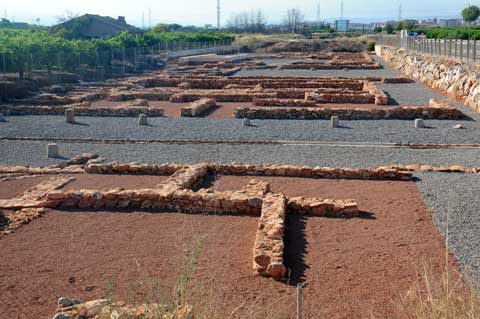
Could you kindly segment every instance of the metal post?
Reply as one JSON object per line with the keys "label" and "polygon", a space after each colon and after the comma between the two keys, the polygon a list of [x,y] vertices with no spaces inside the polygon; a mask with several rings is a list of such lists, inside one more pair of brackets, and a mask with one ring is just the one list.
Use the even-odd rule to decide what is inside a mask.
{"label": "metal post", "polygon": [[136,53],[136,47],[134,47],[133,50],[133,54],[134,62],[133,60],[134,64],[133,62],[134,66],[134,72],[136,72],[137,68],[136,62],[137,58]]}
{"label": "metal post", "polygon": [[459,40],[455,39],[455,44],[454,53],[454,57],[457,58],[458,54],[457,55],[458,51],[458,41]]}
{"label": "metal post", "polygon": [[302,293],[303,283],[298,283],[297,286],[297,314],[296,318],[298,319],[302,319]]}
{"label": "metal post", "polygon": [[460,58],[463,62],[463,39],[461,39],[460,42]]}
{"label": "metal post", "polygon": [[477,45],[476,40],[477,39],[473,40],[473,60],[475,63],[476,59],[476,55],[477,57],[476,51]]}
{"label": "metal post", "polygon": [[125,75],[125,49],[126,48],[122,47],[122,67],[123,75]]}
{"label": "metal post", "polygon": [[468,39],[467,42],[467,61],[471,60],[470,59],[470,39]]}

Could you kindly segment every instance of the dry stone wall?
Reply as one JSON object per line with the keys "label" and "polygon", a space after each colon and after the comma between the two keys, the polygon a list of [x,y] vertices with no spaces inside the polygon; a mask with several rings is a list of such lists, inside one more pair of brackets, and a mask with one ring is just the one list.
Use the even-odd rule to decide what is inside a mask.
{"label": "dry stone wall", "polygon": [[285,245],[283,240],[285,228],[286,206],[287,200],[284,194],[269,193],[264,197],[255,241],[253,251],[253,268],[256,273],[263,276],[269,276],[278,279],[284,277],[286,270],[283,258]]}
{"label": "dry stone wall", "polygon": [[387,46],[376,46],[376,51],[377,55],[383,58],[385,62],[406,75],[425,84],[435,90],[447,95],[451,98],[461,102],[469,106],[477,112],[480,112],[480,74],[478,66],[474,63],[462,62],[453,58],[434,56],[414,52]]}
{"label": "dry stone wall", "polygon": [[188,106],[181,109],[181,116],[184,117],[196,117],[216,106],[216,102],[215,99],[203,98],[194,102]]}
{"label": "dry stone wall", "polygon": [[390,119],[409,119],[411,120],[419,118],[428,119],[449,119],[453,120],[465,118],[464,114],[453,106],[444,106],[439,107],[423,106],[405,106],[393,107],[386,109],[362,109],[358,108],[346,109],[330,109],[317,107],[313,108],[309,107],[279,107],[259,108],[239,107],[234,109],[233,113],[233,117],[238,118],[261,119],[303,119],[307,120],[324,119],[330,119],[333,115],[345,120],[367,120]]}
{"label": "dry stone wall", "polygon": [[141,114],[145,114],[151,117],[161,117],[165,114],[163,108],[143,107],[129,106],[110,108],[91,107],[89,106],[73,104],[74,105],[54,106],[32,106],[28,105],[16,106],[2,106],[0,109],[5,115],[64,115],[66,109],[73,109],[75,115],[82,116],[120,117],[130,117],[137,116]]}

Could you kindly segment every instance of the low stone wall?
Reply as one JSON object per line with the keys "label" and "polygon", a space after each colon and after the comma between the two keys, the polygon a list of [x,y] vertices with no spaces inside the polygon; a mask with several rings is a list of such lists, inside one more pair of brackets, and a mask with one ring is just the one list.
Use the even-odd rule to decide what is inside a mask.
{"label": "low stone wall", "polygon": [[350,93],[343,94],[343,93],[334,94],[330,94],[311,92],[305,92],[305,99],[308,101],[313,101],[317,103],[336,103],[343,104],[347,103],[366,104],[372,104],[376,102],[376,97],[371,94],[366,92]]}
{"label": "low stone wall", "polygon": [[24,192],[21,196],[11,199],[6,199],[0,200],[0,209],[21,209],[25,208],[46,207],[50,207],[53,203],[46,199],[47,194],[61,188],[75,179],[68,177],[55,177],[47,180],[43,182],[38,184]]}
{"label": "low stone wall", "polygon": [[366,82],[365,82],[363,90],[367,92],[375,97],[374,101],[376,105],[388,105],[389,103],[389,98],[385,92],[377,87],[374,83]]}
{"label": "low stone wall", "polygon": [[181,89],[173,89],[156,88],[152,89],[130,90],[124,91],[126,90],[115,90],[109,94],[106,98],[109,101],[117,102],[120,101],[129,101],[138,99],[142,99],[152,101],[168,101],[172,95],[176,93],[181,92]]}
{"label": "low stone wall", "polygon": [[346,120],[368,120],[391,119],[396,119],[411,120],[419,118],[428,119],[446,119],[455,120],[465,118],[465,114],[453,107],[438,107],[438,108],[427,106],[402,106],[398,107],[393,107],[386,109],[334,109],[312,108],[256,108],[241,107],[233,109],[233,118],[266,119],[303,119],[308,120],[325,119],[329,119],[333,116],[337,116],[341,119]]}
{"label": "low stone wall", "polygon": [[171,96],[169,101],[173,103],[179,103],[194,102],[200,99],[207,98],[216,100],[216,102],[252,102],[256,98],[275,98],[277,94],[273,93],[251,92],[239,91],[235,92],[235,90],[229,91],[200,90],[187,90],[186,92],[174,94]]}
{"label": "low stone wall", "polygon": [[315,101],[296,99],[280,99],[276,98],[270,99],[259,99],[257,98],[253,100],[253,106],[266,106],[287,107],[314,107],[318,105]]}
{"label": "low stone wall", "polygon": [[7,115],[64,115],[66,109],[73,109],[76,116],[109,117],[133,117],[141,114],[145,114],[151,117],[161,117],[165,114],[163,108],[143,107],[120,107],[110,108],[90,107],[86,107],[74,105],[66,105],[64,106],[4,106],[0,107],[0,111]]}
{"label": "low stone wall", "polygon": [[171,175],[177,171],[187,166],[184,165],[170,164],[152,164],[130,163],[103,163],[99,164],[93,164],[85,166],[85,172],[91,174],[126,174],[133,175],[137,174],[142,175]]}
{"label": "low stone wall", "polygon": [[287,201],[285,195],[281,194],[269,193],[263,199],[260,218],[253,250],[253,269],[258,275],[269,276],[278,279],[284,277],[286,270],[283,258],[285,245],[283,240],[285,228],[286,206]]}
{"label": "low stone wall", "polygon": [[[23,225],[27,224],[35,219],[40,217],[46,212],[46,208],[22,208],[22,209],[12,212],[5,218],[6,222],[6,226],[0,229],[0,238],[5,235],[11,234],[12,233]],[[0,210],[0,218],[4,215]],[[0,224],[5,221],[0,219]]]}
{"label": "low stone wall", "polygon": [[338,200],[324,199],[310,198],[306,199],[302,197],[296,197],[288,199],[288,210],[293,213],[306,214],[314,216],[325,217],[335,217],[346,216],[351,217],[355,216],[359,214],[358,204],[352,199],[348,200]]}
{"label": "low stone wall", "polygon": [[[358,168],[341,168],[319,167],[268,164],[262,165],[236,164],[206,164],[210,173],[221,175],[230,175],[267,176],[297,177],[310,178],[341,179],[376,180],[411,180],[413,174],[394,169]],[[109,164],[93,164],[85,166],[85,172],[96,174],[129,174],[152,175],[168,175],[187,166],[173,164],[157,165],[140,164],[136,163],[128,164],[111,163]]]}
{"label": "low stone wall", "polygon": [[451,98],[469,106],[475,111],[480,112],[480,92],[479,67],[474,63],[462,62],[456,59],[417,53],[415,52],[388,46],[383,46],[377,45],[375,49],[378,56],[382,57],[387,64],[400,71],[407,76],[411,77],[442,93],[447,95]]}
{"label": "low stone wall", "polygon": [[216,103],[215,99],[204,98],[194,102],[188,106],[181,109],[181,116],[184,117],[196,117],[214,107],[216,107]]}

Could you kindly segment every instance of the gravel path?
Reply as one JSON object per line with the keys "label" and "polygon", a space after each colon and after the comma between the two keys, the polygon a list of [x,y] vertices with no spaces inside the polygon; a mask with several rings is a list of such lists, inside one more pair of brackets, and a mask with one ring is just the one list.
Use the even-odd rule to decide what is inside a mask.
{"label": "gravel path", "polygon": [[[444,121],[436,120],[426,121],[430,129],[413,129],[413,121],[382,120],[374,121],[341,121],[343,128],[331,129],[327,120],[310,121],[298,120],[253,120],[254,127],[242,127],[240,119],[216,119],[204,118],[200,119],[184,118],[173,119],[163,118],[153,118],[149,119],[150,126],[138,126],[136,118],[119,118],[77,117],[77,121],[82,124],[73,125],[65,123],[63,116],[13,116],[8,118],[8,122],[0,123],[0,137],[73,138],[112,139],[171,140],[201,140],[205,141],[226,140],[249,141],[271,141],[280,140],[303,141],[370,142],[379,143],[480,143],[480,122],[472,121]],[[456,130],[451,127],[461,122],[467,129],[463,130]]]}
{"label": "gravel path", "polygon": [[[307,145],[267,145],[197,144],[160,144],[156,143],[144,144],[108,144],[76,143],[58,143],[63,156],[69,158],[84,152],[95,152],[110,161],[158,163],[173,162],[189,164],[201,162],[217,162],[228,163],[233,162],[256,163],[272,163],[316,166],[349,167],[366,167],[399,164],[427,164],[439,166],[444,165],[462,165],[470,167],[480,167],[480,149],[435,149],[425,150],[402,148],[356,147]],[[62,160],[46,159],[46,146],[49,142],[31,141],[0,141],[0,149],[7,150],[0,155],[0,164],[16,165],[29,165],[36,166],[57,164]]]}
{"label": "gravel path", "polygon": [[428,207],[434,211],[433,218],[435,224],[442,234],[446,235],[447,214],[448,216],[448,244],[458,260],[463,270],[466,270],[469,275],[471,271],[472,278],[476,284],[480,284],[480,210],[480,202],[478,199],[478,185],[480,185],[480,175],[447,174],[437,173],[422,173],[416,175],[421,179],[417,184],[418,188],[424,195],[425,202]]}

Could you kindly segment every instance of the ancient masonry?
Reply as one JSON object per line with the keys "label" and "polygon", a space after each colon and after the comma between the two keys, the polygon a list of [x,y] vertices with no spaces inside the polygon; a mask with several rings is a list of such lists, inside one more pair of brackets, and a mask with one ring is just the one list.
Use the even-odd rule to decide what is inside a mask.
{"label": "ancient masonry", "polygon": [[[415,119],[419,118],[428,119],[461,119],[466,116],[453,106],[449,105],[447,101],[443,101],[431,100],[429,106],[405,106],[391,107],[387,109],[362,109],[358,108],[344,109],[329,109],[314,107],[286,107],[282,108],[276,107],[259,108],[239,107],[234,110],[234,118],[263,119],[330,119],[333,115],[345,120],[367,120],[390,119]],[[294,102],[292,106],[296,106]]]}
{"label": "ancient masonry", "polygon": [[[192,190],[207,174],[261,176],[285,176],[315,178],[326,178],[411,180],[411,174],[394,169],[361,169],[317,168],[282,165],[205,164],[186,166],[172,164],[158,165],[132,164],[92,164],[69,167],[46,168],[44,173],[62,174],[68,172],[98,174],[132,174],[171,175],[167,180],[151,189],[63,190],[62,187],[75,178],[58,175],[37,185],[15,198],[0,201],[0,209],[15,211],[11,215],[13,225],[25,223],[41,215],[47,208],[65,210],[133,210],[166,211],[224,214],[233,213],[260,216],[258,229],[253,252],[253,267],[256,273],[280,279],[286,273],[283,259],[285,219],[286,213],[336,217],[357,215],[359,211],[357,203],[351,199],[343,200],[308,198],[288,198],[282,194],[272,192],[268,183],[252,179],[244,188],[237,191],[220,192],[209,189]],[[40,168],[0,167],[0,173],[18,174],[43,173]],[[74,163],[82,163],[87,159],[96,160],[90,153],[76,158]],[[16,226],[6,230],[12,232]]]}
{"label": "ancient masonry", "polygon": [[459,101],[469,106],[475,111],[480,112],[480,82],[478,78],[478,65],[474,63],[463,62],[457,59],[416,53],[393,47],[377,45],[375,49],[378,56],[382,57],[386,62],[406,75],[422,82],[430,87],[447,95],[451,98]]}

